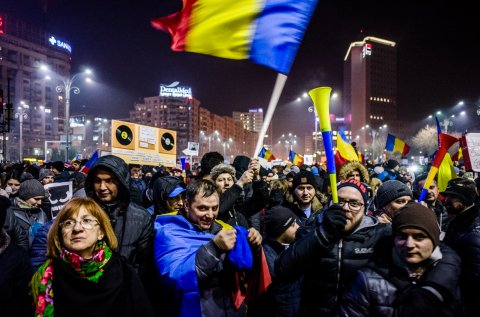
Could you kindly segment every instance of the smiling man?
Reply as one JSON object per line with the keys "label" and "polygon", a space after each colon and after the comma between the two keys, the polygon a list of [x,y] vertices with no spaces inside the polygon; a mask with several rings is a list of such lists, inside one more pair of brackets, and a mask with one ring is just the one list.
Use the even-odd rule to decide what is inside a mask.
{"label": "smiling man", "polygon": [[[237,240],[237,231],[229,226],[216,220],[219,210],[219,193],[216,185],[211,180],[197,180],[187,187],[184,209],[176,215],[164,215],[157,217],[155,222],[156,236],[154,242],[155,258],[160,278],[160,287],[162,296],[158,297],[163,314],[167,316],[205,316],[245,316],[244,304],[236,307],[232,299],[235,271],[232,263],[227,260],[227,255],[233,248]],[[257,247],[261,245],[262,239],[257,230],[249,229],[247,239],[251,246]]]}

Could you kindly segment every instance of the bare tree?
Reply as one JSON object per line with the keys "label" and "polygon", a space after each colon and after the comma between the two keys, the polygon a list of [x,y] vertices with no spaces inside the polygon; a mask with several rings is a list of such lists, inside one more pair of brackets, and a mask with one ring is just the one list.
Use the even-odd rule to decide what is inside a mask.
{"label": "bare tree", "polygon": [[427,125],[427,126],[418,131],[416,135],[410,140],[414,148],[418,151],[422,151],[426,154],[431,154],[438,149],[438,142],[437,131],[435,127]]}

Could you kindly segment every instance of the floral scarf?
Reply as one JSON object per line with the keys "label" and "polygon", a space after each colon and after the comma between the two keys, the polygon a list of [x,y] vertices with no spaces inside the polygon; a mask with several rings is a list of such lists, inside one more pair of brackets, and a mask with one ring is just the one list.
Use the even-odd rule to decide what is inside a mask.
{"label": "floral scarf", "polygon": [[[85,259],[77,254],[62,248],[59,258],[70,265],[81,277],[97,284],[102,275],[104,266],[107,264],[112,255],[110,248],[106,245],[104,241],[99,241],[95,247],[91,259]],[[36,311],[35,316],[53,316],[54,311],[53,300],[53,294],[52,283],[54,278],[53,267],[53,259],[48,259],[38,270],[34,275],[31,282],[32,293],[36,304]]]}

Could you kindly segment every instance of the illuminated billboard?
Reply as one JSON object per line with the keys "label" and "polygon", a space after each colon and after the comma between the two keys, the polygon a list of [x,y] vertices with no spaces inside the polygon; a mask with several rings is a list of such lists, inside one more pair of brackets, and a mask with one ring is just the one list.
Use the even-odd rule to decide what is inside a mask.
{"label": "illuminated billboard", "polygon": [[171,84],[167,85],[163,84],[160,85],[160,89],[159,96],[170,97],[185,98],[192,99],[192,91],[191,87],[183,87],[178,85],[181,84],[177,81]]}
{"label": "illuminated billboard", "polygon": [[112,134],[111,138],[112,142],[112,154],[122,158],[129,164],[154,165],[154,166],[161,165],[169,167],[176,167],[176,131],[164,129],[143,125],[117,120],[112,120]]}

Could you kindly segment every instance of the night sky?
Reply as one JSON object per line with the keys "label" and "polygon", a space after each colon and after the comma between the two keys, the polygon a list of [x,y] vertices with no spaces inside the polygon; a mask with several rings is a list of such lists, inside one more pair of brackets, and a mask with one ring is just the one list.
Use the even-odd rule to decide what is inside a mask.
{"label": "night sky", "polygon": [[[152,29],[149,19],[167,14],[179,6],[179,1],[151,0],[132,1],[96,0],[73,1],[69,0],[0,0],[0,11],[39,25],[69,42],[73,48],[72,71],[77,71],[86,64],[95,70],[97,85],[83,88],[80,95],[72,97],[72,113],[88,112],[115,118],[127,118],[134,102],[144,97],[157,95],[160,83],[180,81],[182,85],[192,86],[194,96],[201,101],[203,107],[223,115],[231,115],[231,111],[244,111],[256,107],[267,107],[276,76],[274,70],[245,61],[233,61],[195,54],[171,52],[169,34]],[[398,98],[399,112],[405,119],[420,120],[433,111],[439,109],[447,110],[463,98],[473,114],[480,96],[480,59],[479,48],[480,30],[472,3],[437,1],[422,2],[358,1],[320,0],[296,58],[274,118],[274,135],[291,131],[303,136],[312,132],[313,116],[306,110],[309,102],[295,103],[295,99],[305,91],[318,86],[329,86],[341,93],[343,82],[343,59],[350,43],[366,36],[376,36],[397,42],[398,53]],[[331,111],[340,113],[340,100],[331,105]]]}

